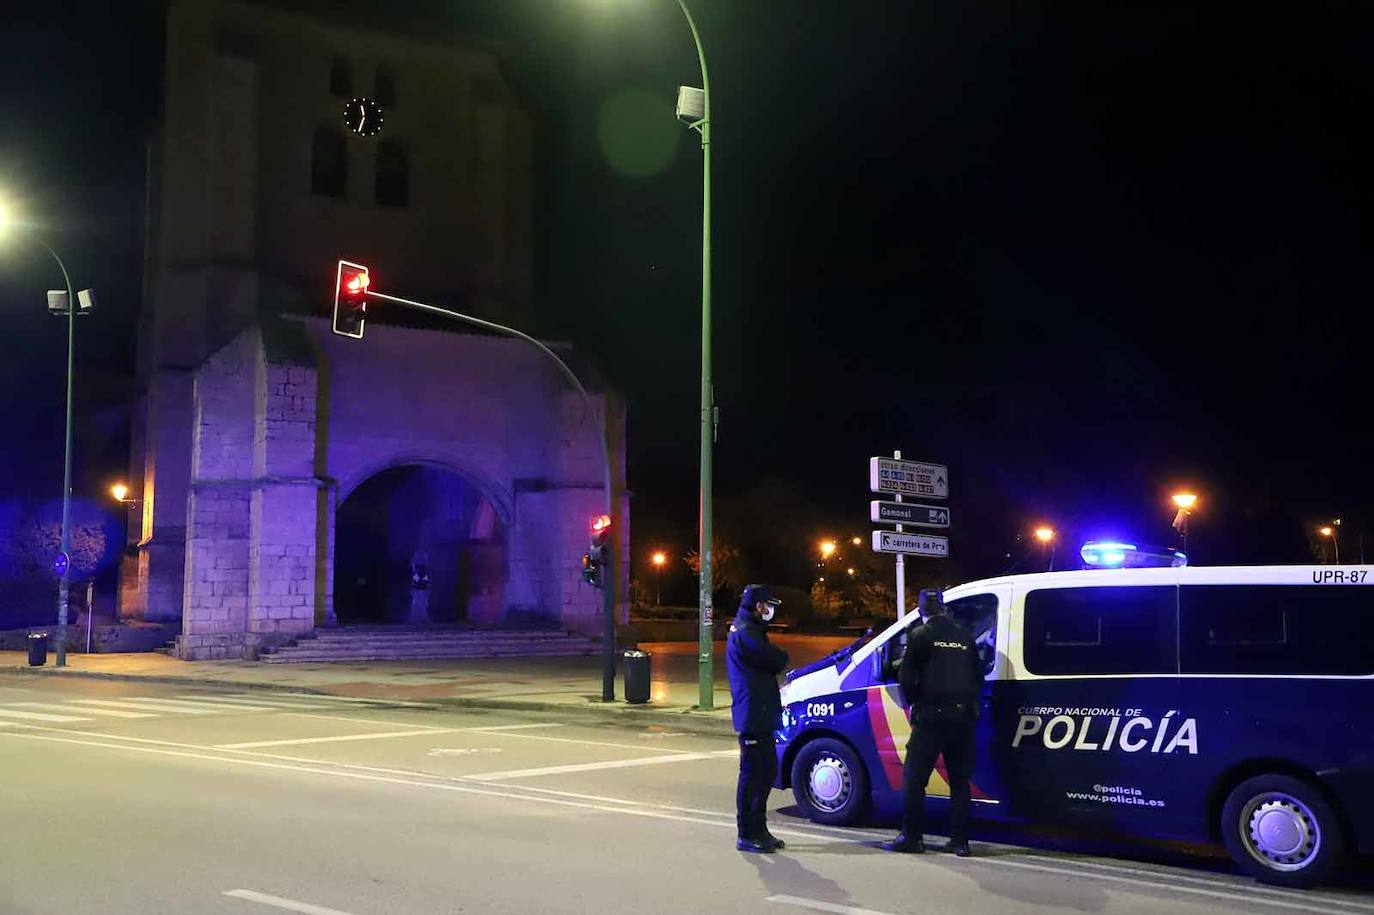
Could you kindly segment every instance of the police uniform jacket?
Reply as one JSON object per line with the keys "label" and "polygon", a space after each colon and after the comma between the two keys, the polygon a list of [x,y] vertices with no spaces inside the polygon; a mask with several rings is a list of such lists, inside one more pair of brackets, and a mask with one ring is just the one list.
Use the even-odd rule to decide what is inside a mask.
{"label": "police uniform jacket", "polygon": [[727,671],[732,695],[732,720],[736,732],[758,735],[771,734],[780,724],[781,703],[776,677],[785,669],[788,659],[786,651],[768,642],[766,625],[743,607],[733,621],[727,641],[726,654]]}
{"label": "police uniform jacket", "polygon": [[904,696],[914,713],[924,710],[958,711],[962,705],[970,717],[976,715],[984,680],[982,665],[975,643],[966,629],[946,613],[932,617],[912,632],[899,668],[899,680]]}

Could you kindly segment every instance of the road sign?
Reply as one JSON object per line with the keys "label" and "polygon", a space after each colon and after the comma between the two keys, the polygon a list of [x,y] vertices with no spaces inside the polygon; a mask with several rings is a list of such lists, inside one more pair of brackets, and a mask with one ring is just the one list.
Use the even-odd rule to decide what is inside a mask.
{"label": "road sign", "polygon": [[871,457],[870,462],[870,491],[906,495],[923,496],[940,499],[948,499],[948,471],[945,465],[927,463],[880,457]]}
{"label": "road sign", "polygon": [[948,507],[910,503],[870,501],[871,521],[878,523],[890,523],[930,528],[948,528],[950,524],[950,511]]}
{"label": "road sign", "polygon": [[940,557],[946,557],[950,554],[948,537],[925,534],[895,532],[891,531],[873,531],[872,536],[872,549],[877,552]]}

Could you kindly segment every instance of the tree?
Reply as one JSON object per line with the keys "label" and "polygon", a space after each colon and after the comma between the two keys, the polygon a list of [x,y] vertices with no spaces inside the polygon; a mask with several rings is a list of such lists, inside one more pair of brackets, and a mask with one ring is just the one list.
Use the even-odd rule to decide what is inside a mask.
{"label": "tree", "polygon": [[[719,603],[718,598],[732,595],[738,592],[744,583],[740,578],[744,570],[739,549],[717,537],[713,537],[713,561],[712,568],[713,602]],[[695,575],[700,576],[700,557],[698,551],[692,550],[682,559]]]}

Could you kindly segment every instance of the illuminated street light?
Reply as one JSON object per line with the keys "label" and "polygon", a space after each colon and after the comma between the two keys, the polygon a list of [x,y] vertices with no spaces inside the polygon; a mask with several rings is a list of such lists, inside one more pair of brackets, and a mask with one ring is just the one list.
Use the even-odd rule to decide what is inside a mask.
{"label": "illuminated street light", "polygon": [[851,540],[852,545],[857,546],[861,546],[863,543],[863,538],[855,536]]}
{"label": "illuminated street light", "polygon": [[666,563],[667,557],[665,553],[661,551],[657,551],[651,555],[651,563],[655,567],[656,575],[656,599],[655,606],[661,606],[661,587],[662,573]]}
{"label": "illuminated street light", "polygon": [[1199,497],[1194,493],[1187,491],[1183,491],[1173,494],[1172,501],[1178,510],[1172,523],[1172,527],[1179,532],[1182,540],[1182,552],[1186,555],[1188,551],[1188,522]]}
{"label": "illuminated street light", "polygon": [[837,551],[837,544],[832,540],[826,540],[819,543],[819,549],[823,560],[827,560]]}
{"label": "illuminated street light", "polygon": [[847,569],[847,574],[852,577],[856,574],[855,568],[851,567]]}
{"label": "illuminated street light", "polygon": [[[59,553],[54,559],[54,568],[60,576],[58,602],[58,633],[55,666],[66,667],[66,649],[70,594],[71,564],[70,560],[71,544],[70,528],[73,452],[73,394],[75,319],[78,313],[87,314],[94,309],[94,297],[90,290],[82,290],[78,297],[64,262],[52,247],[41,238],[34,236],[34,241],[50,254],[63,276],[64,286],[61,290],[49,290],[47,297],[50,312],[67,318],[66,411],[61,535]],[[0,200],[0,234],[4,234],[16,221]]]}
{"label": "illuminated street light", "polygon": [[117,501],[123,503],[130,500],[127,499],[129,491],[127,485],[120,483],[116,483],[111,487],[110,492],[113,498]]}
{"label": "illuminated street light", "polygon": [[1054,565],[1054,557],[1056,533],[1053,528],[1043,525],[1036,528],[1033,533],[1037,541],[1039,541],[1046,553],[1047,557],[1047,571],[1053,571]]}
{"label": "illuminated street light", "polygon": [[1339,553],[1338,532],[1338,528],[1340,524],[1340,519],[1335,519],[1331,525],[1319,527],[1318,533],[1322,536],[1330,538],[1332,542],[1335,564],[1340,565]]}

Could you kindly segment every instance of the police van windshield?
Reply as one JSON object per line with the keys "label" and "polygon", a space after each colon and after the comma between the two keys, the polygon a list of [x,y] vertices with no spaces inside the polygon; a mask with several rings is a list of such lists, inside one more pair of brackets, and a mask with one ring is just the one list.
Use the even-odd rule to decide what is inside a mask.
{"label": "police van windshield", "polygon": [[[997,594],[985,593],[954,600],[945,604],[951,616],[969,631],[977,646],[985,675],[993,670],[995,659],[996,629],[998,605]],[[897,668],[905,651],[908,635],[922,625],[922,620],[917,615],[911,625],[897,632],[883,649],[884,654],[879,664],[884,680],[895,680]]]}

